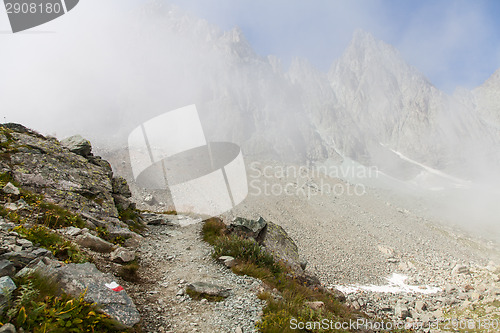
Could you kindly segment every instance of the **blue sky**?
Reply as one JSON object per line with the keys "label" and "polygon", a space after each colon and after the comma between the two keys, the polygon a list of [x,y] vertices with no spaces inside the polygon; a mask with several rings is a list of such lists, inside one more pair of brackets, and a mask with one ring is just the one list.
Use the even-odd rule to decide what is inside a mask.
{"label": "blue sky", "polygon": [[257,0],[170,0],[176,5],[227,30],[238,25],[258,54],[264,55],[273,54],[279,56],[286,65],[295,56],[306,58],[321,70],[326,71],[335,59],[339,57],[351,39],[353,31],[359,28],[370,32],[376,37],[398,48],[405,60],[419,69],[438,87],[450,93],[458,86],[473,88],[481,84],[496,70],[500,68],[500,0],[483,1],[445,0],[345,0],[341,1],[333,0],[275,0],[271,1]]}

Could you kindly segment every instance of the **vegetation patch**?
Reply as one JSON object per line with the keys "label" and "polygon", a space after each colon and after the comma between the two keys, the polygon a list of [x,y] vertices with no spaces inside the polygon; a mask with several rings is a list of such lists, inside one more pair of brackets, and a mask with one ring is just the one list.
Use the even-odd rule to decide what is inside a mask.
{"label": "vegetation patch", "polygon": [[133,260],[133,261],[121,266],[118,272],[119,276],[125,280],[131,282],[135,282],[139,281],[139,274],[138,276],[139,265],[136,258],[136,260]]}
{"label": "vegetation patch", "polygon": [[130,230],[136,232],[136,233],[140,233],[145,230],[144,229],[144,225],[139,222],[140,218],[140,211],[134,208],[130,207],[123,209],[122,207],[118,206],[117,205],[117,209],[119,214],[119,219],[123,222],[124,222],[128,225]]}
{"label": "vegetation patch", "polygon": [[[224,234],[225,224],[217,218],[205,220],[202,230],[203,239],[214,247],[212,254],[215,259],[224,255],[235,257],[239,263],[231,269],[237,274],[252,276],[261,280],[269,290],[277,289],[280,295],[274,295],[269,292],[260,292],[259,297],[267,302],[262,319],[257,324],[257,329],[261,332],[298,332],[289,328],[292,318],[302,322],[311,321],[332,320],[332,322],[355,320],[361,315],[355,313],[339,301],[331,294],[323,290],[314,290],[304,285],[287,266],[274,260],[273,256],[263,250],[255,240],[247,239],[234,235],[228,235]],[[308,307],[304,302],[321,301],[325,305],[322,309],[314,310]],[[323,332],[323,329],[314,329],[310,332]]]}
{"label": "vegetation patch", "polygon": [[15,279],[15,284],[19,286],[12,294],[11,300],[0,315],[0,324],[9,322],[15,325],[17,329],[21,328],[26,332],[124,332],[116,321],[112,320],[108,315],[102,313],[95,305],[84,301],[84,294],[74,298],[65,294],[58,294],[58,288],[54,281],[35,273]]}
{"label": "vegetation patch", "polygon": [[67,263],[82,263],[88,261],[88,258],[82,253],[78,247],[42,225],[36,225],[30,228],[27,228],[22,225],[13,229],[22,236],[29,240],[36,246],[42,247],[52,252],[56,258]]}
{"label": "vegetation patch", "polygon": [[[276,262],[270,254],[264,251],[255,240],[243,238],[234,234],[228,235],[224,232],[226,226],[220,219],[212,218],[205,221],[202,230],[202,236],[204,240],[213,246],[212,257],[217,258],[224,255],[232,256],[237,260],[238,264],[232,268],[233,272],[240,275],[247,275],[260,279],[264,284],[267,290],[258,294],[259,298],[267,302],[261,319],[255,327],[261,332],[330,332],[334,330],[318,327],[310,329],[291,329],[291,323],[292,319],[298,322],[320,322],[324,320],[333,323],[355,321],[363,315],[352,310],[338,300],[324,288],[314,288],[306,286],[303,281],[289,268],[280,262]],[[311,309],[305,302],[320,301],[325,305],[320,309]],[[270,292],[276,289],[278,293]],[[346,332],[341,329],[337,332]]]}

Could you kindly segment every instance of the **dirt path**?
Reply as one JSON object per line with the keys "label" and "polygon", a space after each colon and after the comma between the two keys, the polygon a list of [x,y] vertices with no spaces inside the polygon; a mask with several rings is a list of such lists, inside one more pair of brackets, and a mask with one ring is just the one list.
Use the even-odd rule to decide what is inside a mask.
{"label": "dirt path", "polygon": [[[140,284],[129,284],[127,288],[136,302],[137,307],[143,317],[145,332],[235,332],[239,326],[245,333],[252,332],[262,310],[263,302],[256,297],[261,282],[252,278],[236,276],[228,269],[211,258],[211,247],[200,239],[201,219],[184,216],[180,216],[171,220],[171,225],[149,226],[149,232],[138,251],[142,266],[138,274],[142,277]],[[214,303],[203,300],[197,301],[184,294],[184,290],[187,284],[200,281],[209,282],[231,289],[231,294],[226,300]]]}

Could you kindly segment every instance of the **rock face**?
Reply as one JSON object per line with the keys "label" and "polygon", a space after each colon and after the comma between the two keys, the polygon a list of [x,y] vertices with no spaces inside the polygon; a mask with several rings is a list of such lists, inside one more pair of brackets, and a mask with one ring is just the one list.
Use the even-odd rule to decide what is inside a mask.
{"label": "rock face", "polygon": [[132,300],[127,294],[125,290],[115,291],[106,286],[114,281],[113,275],[102,273],[96,268],[94,264],[86,263],[84,264],[69,264],[57,269],[53,270],[51,274],[66,292],[72,295],[77,296],[85,291],[85,300],[91,303],[96,303],[101,305],[104,312],[130,328],[140,321],[140,316]]}
{"label": "rock face", "polygon": [[69,137],[61,141],[61,145],[69,150],[74,153],[80,155],[84,157],[87,157],[91,155],[92,147],[90,142],[79,135],[75,135],[70,137]]}

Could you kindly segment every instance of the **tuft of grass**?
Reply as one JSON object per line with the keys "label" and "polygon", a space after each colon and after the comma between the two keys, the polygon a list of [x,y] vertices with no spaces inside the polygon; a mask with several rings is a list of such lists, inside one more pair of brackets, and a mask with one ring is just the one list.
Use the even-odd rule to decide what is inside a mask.
{"label": "tuft of grass", "polygon": [[216,240],[221,236],[223,235],[223,231],[225,230],[226,226],[223,221],[218,218],[214,217],[213,217],[204,221],[204,223],[202,227],[202,236],[204,241],[212,245],[214,245]]}
{"label": "tuft of grass", "polygon": [[83,294],[75,298],[63,293],[59,294],[57,284],[52,280],[37,273],[33,273],[14,280],[19,287],[12,293],[10,302],[0,315],[0,323],[12,322],[19,330],[21,328],[27,332],[123,332],[118,323],[102,312],[96,306],[85,301]]}
{"label": "tuft of grass", "polygon": [[55,257],[67,263],[82,263],[88,261],[88,258],[81,252],[77,246],[61,237],[44,226],[40,225],[36,225],[30,228],[27,228],[21,225],[13,229],[15,231],[36,245],[44,248],[52,252]]}
{"label": "tuft of grass", "polygon": [[139,266],[137,259],[133,261],[122,266],[119,271],[119,276],[123,278],[125,280],[131,282],[136,282],[139,280],[138,269],[139,271]]}

